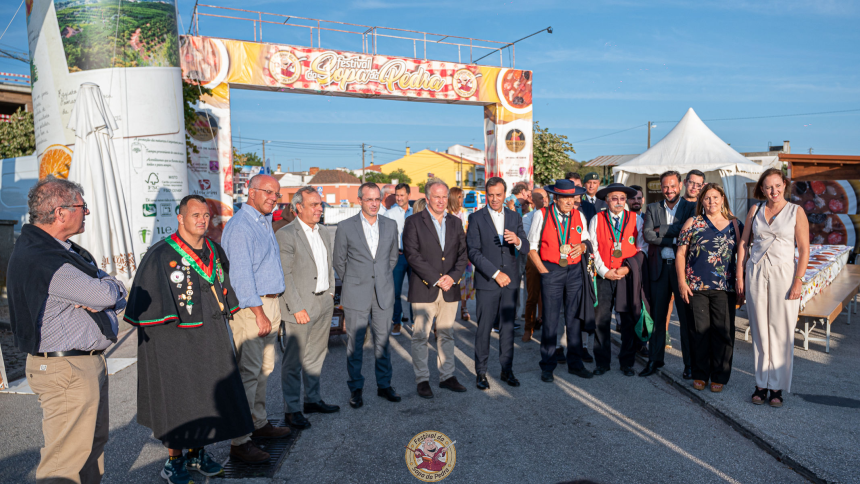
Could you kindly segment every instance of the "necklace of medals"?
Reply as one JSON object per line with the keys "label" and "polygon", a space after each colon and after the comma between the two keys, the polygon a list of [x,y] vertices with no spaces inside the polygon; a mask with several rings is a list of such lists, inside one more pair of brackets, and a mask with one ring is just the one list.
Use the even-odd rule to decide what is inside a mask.
{"label": "necklace of medals", "polygon": [[[567,242],[569,235],[569,229],[570,215],[567,217],[562,217],[558,211],[556,205],[553,204],[553,215],[559,240],[560,248],[560,253],[559,266],[563,267],[567,267],[569,262],[568,259],[568,255],[572,249],[570,245]],[[565,218],[563,223],[558,219]]]}
{"label": "necklace of medals", "polygon": [[604,211],[607,223],[609,224],[612,229],[612,233],[614,249],[612,253],[612,258],[622,258],[622,253],[621,246],[623,233],[626,227],[626,223],[630,220],[625,216],[627,212],[622,212],[621,215],[620,229],[610,221],[610,217],[608,211]]}

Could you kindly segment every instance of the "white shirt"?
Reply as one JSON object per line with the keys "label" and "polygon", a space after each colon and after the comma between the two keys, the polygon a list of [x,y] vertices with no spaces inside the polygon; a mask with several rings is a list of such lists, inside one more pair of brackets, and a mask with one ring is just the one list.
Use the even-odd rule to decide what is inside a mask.
{"label": "white shirt", "polygon": [[[528,232],[528,239],[530,246],[530,250],[536,251],[540,248],[541,238],[541,234],[544,223],[543,210],[536,210],[528,214],[534,214],[531,220],[530,230]],[[583,228],[588,227],[585,217],[580,211],[574,209],[571,211],[579,215]],[[583,230],[581,237],[581,241],[591,240],[591,238],[588,230]]]}
{"label": "white shirt", "polygon": [[[504,245],[504,205],[500,211],[496,211],[488,206],[487,208],[493,222],[500,244]],[[493,274],[492,278],[495,279],[500,272],[500,270],[498,270]],[[522,243],[521,239],[519,243],[515,246],[518,251],[521,247]]]}
{"label": "white shirt", "polygon": [[586,195],[584,196],[585,200],[586,200],[593,204],[595,204],[597,199],[596,200],[596,196],[592,196]]}
{"label": "white shirt", "polygon": [[[597,272],[601,277],[605,277],[605,275],[610,269],[606,267],[601,258],[598,249],[598,241],[596,235],[597,220],[603,216],[598,214],[597,216],[593,217],[589,225],[589,230],[595,261],[595,267]],[[642,230],[643,222],[643,218],[636,216],[636,222],[637,236],[636,245],[637,249],[646,253],[647,247],[645,244]],[[621,214],[617,215],[608,210],[604,211],[610,216],[610,221],[613,225],[619,219]]]}
{"label": "white shirt", "polygon": [[319,232],[319,224],[316,224],[313,229],[303,222],[301,219],[297,218],[311,248],[317,270],[317,281],[314,293],[318,293],[329,289],[329,263],[327,251]]}
{"label": "white shirt", "polygon": [[[666,215],[667,221],[667,226],[674,223],[676,213],[678,208],[680,204],[680,200],[678,200],[672,209],[668,208],[668,205],[664,203],[664,207]],[[668,260],[675,260],[675,255],[673,247],[663,247],[661,250],[661,258]],[[666,231],[665,227],[663,230]]]}
{"label": "white shirt", "polygon": [[378,215],[375,222],[371,224],[363,212],[360,212],[360,217],[364,234],[373,258],[375,259],[378,247],[379,239],[379,224]]}

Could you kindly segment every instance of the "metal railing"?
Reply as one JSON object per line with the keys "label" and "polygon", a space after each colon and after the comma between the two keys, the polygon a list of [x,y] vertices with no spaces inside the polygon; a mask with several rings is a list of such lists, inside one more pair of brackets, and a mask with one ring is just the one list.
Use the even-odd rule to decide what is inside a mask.
{"label": "metal railing", "polygon": [[[361,39],[360,53],[378,55],[379,39],[396,39],[413,42],[413,57],[427,59],[427,45],[432,44],[457,47],[457,62],[473,64],[475,59],[493,51],[499,51],[499,67],[503,66],[503,50],[511,48],[510,67],[515,67],[515,44],[508,42],[501,42],[460,36],[437,34],[419,31],[366,25],[255,11],[243,9],[201,4],[197,4],[194,8],[189,33],[193,30],[195,35],[200,35],[200,17],[208,17],[252,22],[254,42],[263,42],[263,25],[267,24],[308,30],[310,47],[322,48],[322,31],[358,35]],[[418,57],[417,43],[422,43],[422,56]],[[465,50],[468,50],[468,63],[463,60]],[[215,9],[220,13],[211,13],[208,9]],[[221,14],[220,11],[229,11],[230,14]],[[435,59],[452,62],[446,59]]]}

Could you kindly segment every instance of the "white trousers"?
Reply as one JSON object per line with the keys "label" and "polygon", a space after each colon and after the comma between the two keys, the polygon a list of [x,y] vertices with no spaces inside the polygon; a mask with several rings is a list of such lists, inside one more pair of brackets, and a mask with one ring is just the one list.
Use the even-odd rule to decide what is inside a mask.
{"label": "white trousers", "polygon": [[749,321],[753,340],[756,384],[759,388],[790,391],[791,386],[794,346],[794,334],[799,312],[800,300],[789,300],[788,297],[796,269],[796,264],[774,264],[766,254],[757,264],[747,263],[745,280]]}

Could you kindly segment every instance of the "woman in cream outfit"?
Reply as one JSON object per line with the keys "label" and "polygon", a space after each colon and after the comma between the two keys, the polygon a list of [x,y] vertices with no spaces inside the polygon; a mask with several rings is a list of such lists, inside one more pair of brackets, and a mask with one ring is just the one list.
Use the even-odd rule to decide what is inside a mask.
{"label": "woman in cream outfit", "polygon": [[[745,271],[737,271],[737,291],[739,296],[745,293],[754,346],[756,389],[752,396],[752,404],[762,404],[767,399],[774,408],[783,405],[782,390],[790,393],[794,345],[794,331],[798,316],[802,283],[809,259],[809,228],[806,214],[798,205],[787,202],[783,196],[789,182],[780,170],[771,168],[763,173],[755,188],[754,197],[767,201],[749,211],[738,253],[738,260],[744,262]],[[795,262],[795,245],[800,259]]]}

